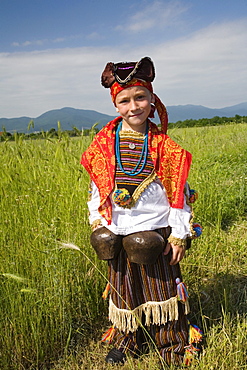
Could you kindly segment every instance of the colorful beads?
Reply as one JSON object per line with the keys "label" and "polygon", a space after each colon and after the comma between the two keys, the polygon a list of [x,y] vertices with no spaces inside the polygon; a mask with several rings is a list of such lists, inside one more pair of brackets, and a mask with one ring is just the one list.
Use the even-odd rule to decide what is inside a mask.
{"label": "colorful beads", "polygon": [[113,194],[112,197],[113,200],[115,204],[116,204],[123,207],[126,206],[127,206],[131,203],[132,199],[132,198],[127,189],[123,188],[119,189],[116,189]]}
{"label": "colorful beads", "polygon": [[198,223],[193,223],[193,229],[194,233],[193,238],[195,238],[199,237],[202,233],[202,226]]}
{"label": "colorful beads", "polygon": [[198,193],[197,191],[193,189],[189,189],[189,201],[190,203],[194,203],[198,198]]}
{"label": "colorful beads", "polygon": [[144,141],[142,148],[142,152],[141,153],[138,161],[135,167],[135,168],[130,171],[125,170],[123,167],[121,159],[120,142],[119,134],[122,128],[122,121],[121,121],[118,126],[116,133],[115,149],[117,162],[122,172],[129,176],[136,176],[140,174],[142,172],[146,165],[148,156],[148,132],[149,126],[147,123],[146,128],[146,129]]}

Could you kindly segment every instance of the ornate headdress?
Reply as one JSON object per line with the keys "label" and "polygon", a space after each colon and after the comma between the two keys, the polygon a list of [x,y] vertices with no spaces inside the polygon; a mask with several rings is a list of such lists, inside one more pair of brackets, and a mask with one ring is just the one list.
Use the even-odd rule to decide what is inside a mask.
{"label": "ornate headdress", "polygon": [[[147,88],[153,95],[155,99],[154,108],[157,109],[161,124],[162,131],[166,134],[168,122],[168,117],[166,109],[164,105],[161,101],[156,94],[153,93],[152,81],[154,80],[155,76],[155,70],[154,65],[152,61],[149,57],[144,57],[138,62],[121,62],[115,64],[111,62],[107,63],[101,77],[101,81],[102,85],[106,88],[110,88],[112,99],[114,103],[117,95],[119,92],[129,87],[136,86],[141,86]],[[151,119],[153,116],[154,110],[153,108],[152,112]]]}

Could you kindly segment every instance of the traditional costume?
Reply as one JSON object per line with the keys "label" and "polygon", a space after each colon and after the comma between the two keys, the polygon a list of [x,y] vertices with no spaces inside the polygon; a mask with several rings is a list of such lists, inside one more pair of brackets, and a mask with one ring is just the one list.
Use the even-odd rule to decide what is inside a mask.
{"label": "traditional costume", "polygon": [[[156,345],[161,356],[167,363],[181,364],[188,341],[188,326],[186,315],[189,311],[186,288],[182,281],[179,264],[170,265],[171,251],[167,256],[162,253],[168,240],[175,244],[186,246],[186,240],[194,234],[191,225],[191,208],[187,201],[189,196],[186,182],[191,162],[191,154],[182,148],[166,134],[168,121],[166,108],[155,94],[155,107],[161,120],[161,130],[148,119],[146,134],[130,131],[121,131],[121,116],[107,124],[95,137],[92,143],[82,156],[81,163],[89,173],[91,180],[91,197],[88,203],[90,214],[89,219],[92,226],[102,225],[100,234],[92,239],[92,245],[97,244],[99,238],[105,239],[97,252],[99,257],[105,254],[108,244],[115,251],[102,259],[108,259],[109,273],[109,318],[112,323],[112,329],[108,332],[115,344],[115,348],[108,355],[106,360],[113,363],[124,361],[126,352],[135,355],[142,353],[149,336]],[[152,61],[148,58],[144,58],[138,63],[108,63],[102,75],[102,85],[110,88],[113,102],[120,91],[131,86],[144,86],[153,94],[152,83],[155,73]],[[143,260],[144,248],[150,250]]]}

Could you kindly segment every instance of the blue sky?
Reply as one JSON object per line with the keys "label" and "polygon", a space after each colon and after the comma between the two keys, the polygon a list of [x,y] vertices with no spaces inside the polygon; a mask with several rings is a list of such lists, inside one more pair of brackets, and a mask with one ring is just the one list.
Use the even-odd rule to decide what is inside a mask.
{"label": "blue sky", "polygon": [[109,91],[100,86],[101,73],[107,61],[134,61],[146,56],[152,57],[156,68],[155,91],[166,105],[195,104],[219,108],[247,101],[247,0],[176,0],[172,1],[160,0],[92,0],[88,1],[80,0],[24,0],[20,1],[0,0],[0,117],[17,117],[25,115],[34,118],[48,110],[71,106],[75,108],[92,109],[112,115],[115,111],[109,96]]}

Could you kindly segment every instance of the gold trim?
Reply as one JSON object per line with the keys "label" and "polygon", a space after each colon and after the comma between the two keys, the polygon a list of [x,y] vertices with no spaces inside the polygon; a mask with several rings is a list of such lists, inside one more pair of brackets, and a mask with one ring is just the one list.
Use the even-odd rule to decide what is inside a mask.
{"label": "gold trim", "polygon": [[154,169],[153,169],[152,173],[144,180],[143,180],[141,184],[139,184],[137,188],[135,190],[132,196],[133,200],[133,204],[135,204],[140,197],[141,195],[144,191],[149,185],[151,183],[155,180],[156,176]]}
{"label": "gold trim", "polygon": [[91,225],[92,231],[93,231],[99,226],[103,226],[101,220],[99,219],[97,219],[93,221]]}
{"label": "gold trim", "polygon": [[194,229],[193,230],[194,214],[192,203],[189,202],[189,197],[186,191],[186,189],[184,189],[184,193],[186,197],[186,203],[190,208],[191,217],[189,222],[190,226],[190,228],[191,236],[188,238],[193,239],[196,235],[196,233]]}
{"label": "gold trim", "polygon": [[88,201],[91,201],[92,197],[92,182],[90,181],[88,185]]}
{"label": "gold trim", "polygon": [[171,235],[170,235],[168,239],[168,242],[174,245],[181,247],[186,247],[186,239],[182,239],[175,237]]}
{"label": "gold trim", "polygon": [[143,139],[145,138],[145,134],[135,131],[129,130],[124,130],[120,131],[119,135],[122,139],[122,137],[126,138],[127,137],[131,139],[131,138],[135,139],[136,138]]}
{"label": "gold trim", "polygon": [[193,227],[194,219],[194,213],[192,207],[191,208],[191,214],[190,225],[191,237],[189,238],[193,239],[194,236],[195,238],[197,234],[196,233]]}

